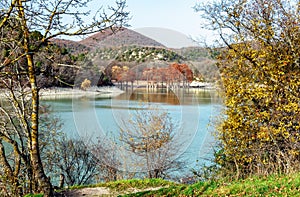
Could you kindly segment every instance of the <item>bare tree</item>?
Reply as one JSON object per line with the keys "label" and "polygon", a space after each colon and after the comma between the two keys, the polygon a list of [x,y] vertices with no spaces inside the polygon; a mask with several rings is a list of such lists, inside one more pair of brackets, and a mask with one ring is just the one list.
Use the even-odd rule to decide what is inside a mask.
{"label": "bare tree", "polygon": [[94,156],[96,157],[97,161],[97,168],[99,172],[98,175],[98,180],[107,182],[110,181],[115,181],[121,176],[120,174],[121,162],[116,150],[117,150],[116,146],[113,140],[112,140],[104,138],[103,139],[99,139],[96,143],[92,145],[91,150]]}
{"label": "bare tree", "polygon": [[[36,75],[36,66],[34,61],[34,57],[41,49],[47,45],[49,39],[62,35],[70,36],[85,35],[100,31],[106,28],[120,27],[127,22],[128,12],[124,12],[125,5],[125,1],[121,0],[116,2],[116,7],[109,7],[108,13],[99,10],[90,24],[84,23],[83,18],[89,14],[89,11],[79,10],[86,7],[89,0],[80,1],[78,0],[52,0],[48,1],[42,0],[4,0],[0,2],[0,44],[1,48],[0,67],[1,87],[6,89],[8,103],[6,103],[7,108],[1,104],[1,140],[0,148],[2,172],[9,180],[10,185],[17,188],[19,183],[19,175],[23,173],[20,169],[21,165],[27,172],[25,179],[29,180],[28,188],[28,192],[37,193],[44,193],[45,196],[53,196],[51,183],[45,174],[40,155],[39,140],[39,92]],[[35,31],[41,32],[41,36],[35,37],[32,36]],[[12,156],[14,163],[7,160],[7,156]],[[9,152],[6,150],[14,150]]]}
{"label": "bare tree", "polygon": [[[17,196],[32,189],[34,185],[32,178],[32,169],[30,168],[31,164],[29,156],[29,149],[31,148],[26,139],[26,134],[30,126],[27,120],[30,118],[29,114],[26,110],[25,106],[29,103],[25,98],[27,93],[19,90],[18,95],[12,94],[11,92],[17,93],[18,92],[10,88],[10,92],[6,93],[10,95],[3,95],[2,98],[0,110],[0,114],[1,126],[0,130],[1,134],[0,146],[1,176],[1,182],[6,186],[6,190],[1,191],[1,195],[13,196]],[[20,84],[11,82],[11,78],[4,82],[8,87],[13,84],[15,88]],[[28,179],[28,190],[21,187],[26,181]],[[13,101],[18,98],[21,102],[15,102]],[[19,118],[21,114],[23,117]],[[11,95],[12,97],[8,96]]]}
{"label": "bare tree", "polygon": [[87,140],[81,139],[68,139],[67,137],[63,137],[58,142],[53,149],[54,153],[50,157],[54,166],[58,172],[57,174],[63,174],[65,177],[65,181],[68,186],[77,185],[89,184],[94,182],[96,176],[99,172],[97,166],[97,160],[91,151],[90,146]]}
{"label": "bare tree", "polygon": [[129,154],[132,154],[136,156],[136,163],[133,164],[140,167],[136,169],[147,172],[147,178],[166,178],[169,174],[169,172],[177,170],[182,167],[182,163],[176,158],[179,148],[179,142],[175,141],[174,137],[175,133],[175,130],[179,128],[173,121],[167,112],[157,106],[147,106],[143,105],[142,109],[135,110],[130,119],[123,119],[120,134],[120,139],[124,144]]}

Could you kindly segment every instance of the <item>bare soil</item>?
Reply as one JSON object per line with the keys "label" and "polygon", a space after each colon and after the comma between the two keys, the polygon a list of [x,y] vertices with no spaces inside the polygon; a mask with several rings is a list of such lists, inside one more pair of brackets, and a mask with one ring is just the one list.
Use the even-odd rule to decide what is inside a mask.
{"label": "bare soil", "polygon": [[70,190],[64,191],[56,195],[58,197],[92,197],[107,196],[105,197],[111,196],[113,197],[124,194],[133,193],[144,191],[157,190],[163,188],[161,187],[148,188],[144,189],[129,188],[125,191],[120,192],[116,191],[112,191],[108,188],[104,187],[96,187],[94,188],[86,188]]}

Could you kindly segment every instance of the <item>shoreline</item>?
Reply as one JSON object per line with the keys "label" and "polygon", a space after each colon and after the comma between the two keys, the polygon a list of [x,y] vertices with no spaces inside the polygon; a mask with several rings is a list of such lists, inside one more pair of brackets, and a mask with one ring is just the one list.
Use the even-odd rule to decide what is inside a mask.
{"label": "shoreline", "polygon": [[82,90],[78,88],[50,88],[40,89],[39,94],[41,100],[55,99],[70,98],[83,98],[81,97],[90,98],[108,98],[112,97],[117,96],[123,93],[124,91],[116,87],[111,87],[108,86],[104,87],[93,87],[89,88],[86,90]]}
{"label": "shoreline", "polygon": [[[44,88],[40,89],[39,92],[40,100],[49,100],[62,99],[83,98],[111,98],[119,95],[123,93],[128,89],[132,89],[140,88],[147,89],[147,85],[144,88],[141,84],[137,86],[132,86],[134,87],[128,86],[123,86],[124,90],[121,89],[116,86],[91,87],[86,90],[83,90],[79,88],[59,88],[61,87]],[[201,90],[206,91],[214,91],[215,89],[216,88],[205,87],[207,88],[192,87],[188,87],[190,88],[186,88],[190,91],[197,91]],[[0,92],[0,97],[7,97],[8,91],[3,89],[4,90]],[[175,91],[179,89],[184,89],[181,87],[179,88],[169,88],[170,90]],[[159,87],[155,88],[148,88],[150,90],[162,89]],[[28,91],[30,91],[29,88]]]}

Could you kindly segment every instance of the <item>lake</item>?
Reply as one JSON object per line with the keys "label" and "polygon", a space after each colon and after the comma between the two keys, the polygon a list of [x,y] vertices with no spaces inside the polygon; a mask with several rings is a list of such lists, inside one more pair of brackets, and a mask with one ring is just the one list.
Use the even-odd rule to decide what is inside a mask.
{"label": "lake", "polygon": [[174,91],[163,89],[138,89],[128,90],[121,94],[112,98],[90,97],[56,99],[46,100],[42,100],[42,103],[50,105],[55,115],[59,116],[63,124],[63,131],[70,137],[81,137],[85,139],[89,139],[94,140],[98,138],[115,139],[119,139],[120,126],[122,128],[122,122],[127,121],[135,110],[148,110],[147,105],[158,106],[160,110],[168,112],[173,122],[179,125],[175,132],[175,138],[181,145],[176,157],[184,158],[189,168],[195,167],[196,164],[206,162],[206,160],[211,154],[214,140],[211,133],[210,120],[219,115],[219,109],[221,105],[221,101],[213,90],[193,89],[179,89]]}

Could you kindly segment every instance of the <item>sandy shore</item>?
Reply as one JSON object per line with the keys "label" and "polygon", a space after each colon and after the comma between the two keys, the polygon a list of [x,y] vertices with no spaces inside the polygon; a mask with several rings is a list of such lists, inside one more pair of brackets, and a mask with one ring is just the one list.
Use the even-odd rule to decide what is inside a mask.
{"label": "sandy shore", "polygon": [[52,99],[71,98],[78,98],[82,97],[93,98],[110,98],[122,94],[124,91],[118,88],[114,87],[93,87],[91,88],[90,88],[85,91],[80,89],[64,88],[60,88],[42,89],[39,91],[40,99]]}

